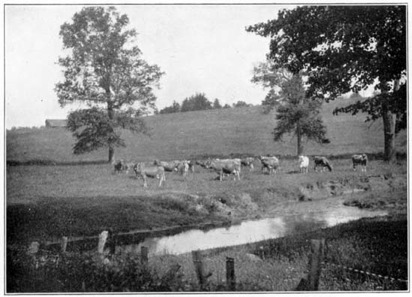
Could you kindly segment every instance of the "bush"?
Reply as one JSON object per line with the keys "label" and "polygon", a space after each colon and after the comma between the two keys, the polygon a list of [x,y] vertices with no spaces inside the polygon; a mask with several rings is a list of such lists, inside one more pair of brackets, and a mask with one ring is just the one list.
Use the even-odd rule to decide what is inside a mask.
{"label": "bush", "polygon": [[114,255],[109,258],[102,258],[98,255],[73,253],[64,255],[41,254],[34,256],[29,256],[25,252],[8,250],[7,255],[7,292],[11,293],[24,292],[145,292],[156,292],[181,291],[185,286],[182,280],[182,275],[176,266],[162,274],[146,265],[142,265],[138,256],[132,255],[120,256]]}

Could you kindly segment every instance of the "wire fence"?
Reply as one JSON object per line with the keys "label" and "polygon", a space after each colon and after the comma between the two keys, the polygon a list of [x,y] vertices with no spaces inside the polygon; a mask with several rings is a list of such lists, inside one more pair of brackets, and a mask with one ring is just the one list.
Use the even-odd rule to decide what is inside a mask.
{"label": "wire fence", "polygon": [[[331,273],[336,274],[333,270],[339,269],[346,272],[344,276],[348,280],[362,280],[371,281],[372,278],[383,284],[382,290],[388,288],[387,283],[393,283],[391,287],[402,288],[407,288],[409,280],[376,273],[363,269],[359,269],[331,262],[325,260],[325,240],[312,240],[311,253],[309,259],[307,276],[306,280],[302,278],[298,284],[300,280],[284,274],[284,281],[291,283],[290,287],[294,287],[298,290],[305,290],[307,291],[318,290],[320,275],[326,276]],[[47,280],[49,276],[60,269],[65,267],[68,254],[63,250],[58,252],[40,248],[38,244],[32,243],[28,249],[18,248],[9,249],[25,255],[28,260],[25,264],[25,269],[27,274],[22,281],[31,283],[34,290],[36,290],[38,285],[36,281]],[[200,287],[203,288],[207,279],[211,275],[205,275],[200,250],[193,253],[193,262],[199,282]],[[234,291],[236,287],[235,282],[235,266],[234,259],[227,258],[226,270],[228,291]],[[90,252],[101,256],[102,263],[109,263],[110,254],[105,256],[103,253],[104,243],[99,242],[97,251]],[[147,247],[142,247],[140,257],[141,260],[140,265],[148,265],[148,251]]]}

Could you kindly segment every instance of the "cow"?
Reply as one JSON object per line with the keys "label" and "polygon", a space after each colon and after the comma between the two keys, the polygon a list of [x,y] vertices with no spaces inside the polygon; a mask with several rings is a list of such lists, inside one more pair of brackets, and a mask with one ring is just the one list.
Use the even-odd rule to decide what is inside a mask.
{"label": "cow", "polygon": [[112,166],[113,164],[113,172],[114,174],[119,173],[126,172],[124,173],[128,174],[130,169],[132,168],[134,164],[131,162],[126,162],[122,159],[121,159],[116,162],[117,161],[113,161]]}
{"label": "cow", "polygon": [[276,157],[264,156],[260,156],[259,159],[261,161],[262,165],[261,171],[263,171],[265,168],[269,170],[269,175],[271,175],[273,171],[276,175],[277,170],[279,167],[279,159]]}
{"label": "cow", "polygon": [[185,160],[183,161],[179,161],[177,167],[177,171],[184,176],[186,176],[189,170],[190,166],[190,161]]}
{"label": "cow", "polygon": [[364,172],[362,171],[366,172],[367,169],[366,169],[368,161],[368,158],[366,154],[356,155],[356,154],[352,156],[353,170],[356,171],[356,167],[359,166],[361,166],[361,171]]}
{"label": "cow", "polygon": [[135,173],[137,177],[138,178],[142,178],[144,182],[144,183],[143,187],[147,188],[147,177],[156,178],[160,179],[159,186],[160,188],[161,186],[163,181],[165,181],[165,171],[163,167],[161,166],[146,165],[143,163],[138,163],[133,166],[133,168]]}
{"label": "cow", "polygon": [[195,164],[200,166],[204,168],[207,168],[206,165],[207,162],[211,160],[209,159],[205,161],[201,160],[197,160],[195,163]]}
{"label": "cow", "polygon": [[330,162],[326,157],[316,156],[313,159],[315,164],[314,167],[314,171],[317,172],[317,168],[320,167],[322,172],[323,171],[324,171],[326,167],[330,172],[334,169],[333,168]]}
{"label": "cow", "polygon": [[195,162],[191,160],[188,161],[189,171],[191,171],[193,174],[195,170]]}
{"label": "cow", "polygon": [[236,176],[240,181],[241,166],[241,162],[240,159],[225,159],[223,160],[217,159],[213,160],[209,160],[205,162],[205,167],[208,169],[212,169],[219,173],[219,181],[223,181],[224,174],[233,174],[234,176],[234,180],[236,180]]}
{"label": "cow", "polygon": [[309,158],[306,156],[300,155],[299,158],[299,168],[301,173],[308,173],[309,162]]}
{"label": "cow", "polygon": [[156,160],[154,160],[153,164],[157,166],[162,166],[166,172],[171,172],[179,170],[176,168],[178,167],[179,161],[172,161],[168,162]]}
{"label": "cow", "polygon": [[245,167],[249,167],[251,172],[252,171],[254,170],[254,165],[253,163],[255,158],[251,157],[245,157],[247,158],[242,158],[241,161],[241,165]]}

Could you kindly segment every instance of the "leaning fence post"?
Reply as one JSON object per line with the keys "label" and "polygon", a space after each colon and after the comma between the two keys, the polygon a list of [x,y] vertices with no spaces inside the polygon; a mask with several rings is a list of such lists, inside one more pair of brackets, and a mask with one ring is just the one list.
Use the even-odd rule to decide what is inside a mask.
{"label": "leaning fence post", "polygon": [[106,241],[108,237],[108,231],[103,231],[99,236],[98,248],[98,252],[99,254],[103,254],[104,250],[104,247],[106,243]]}
{"label": "leaning fence post", "polygon": [[228,257],[226,259],[226,272],[227,290],[230,291],[235,291],[236,287],[235,277],[235,273],[234,258]]}
{"label": "leaning fence post", "polygon": [[68,237],[64,236],[62,237],[61,246],[61,253],[65,253],[67,248],[68,241]]}
{"label": "leaning fence post", "polygon": [[147,265],[148,263],[148,248],[144,246],[142,246],[141,249],[141,264],[143,265]]}
{"label": "leaning fence post", "polygon": [[203,268],[202,256],[199,250],[195,251],[192,251],[192,255],[193,261],[195,268],[196,273],[199,281],[199,283],[201,290],[204,288],[205,283],[204,266]]}
{"label": "leaning fence post", "polygon": [[316,291],[318,290],[319,282],[321,271],[321,265],[324,255],[325,239],[312,239],[311,242],[311,255],[309,260],[308,289],[308,290],[312,291]]}

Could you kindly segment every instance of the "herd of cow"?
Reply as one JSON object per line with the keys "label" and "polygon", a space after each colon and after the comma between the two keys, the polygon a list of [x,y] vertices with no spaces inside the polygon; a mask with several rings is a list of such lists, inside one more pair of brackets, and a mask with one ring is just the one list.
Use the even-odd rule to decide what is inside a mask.
{"label": "herd of cow", "polygon": [[[113,173],[128,173],[132,169],[138,178],[143,179],[144,183],[143,187],[147,187],[147,177],[159,179],[159,188],[166,179],[165,172],[178,172],[184,176],[191,172],[195,172],[195,165],[215,171],[219,174],[219,180],[222,181],[226,175],[233,175],[235,180],[240,180],[241,167],[248,167],[253,172],[255,157],[247,157],[239,159],[213,159],[193,161],[194,160],[172,161],[168,162],[156,160],[151,164],[142,162],[138,163],[121,161],[113,162]],[[279,159],[274,156],[260,156],[259,159],[262,165],[261,170],[267,170],[269,174],[276,173],[279,168]],[[333,171],[332,163],[326,157],[314,156],[313,159],[315,172],[328,170]],[[368,162],[368,158],[366,154],[352,156],[353,169],[356,170],[359,165],[361,170],[366,172],[366,167]],[[310,159],[306,156],[299,156],[299,171],[302,173],[308,173]]]}

